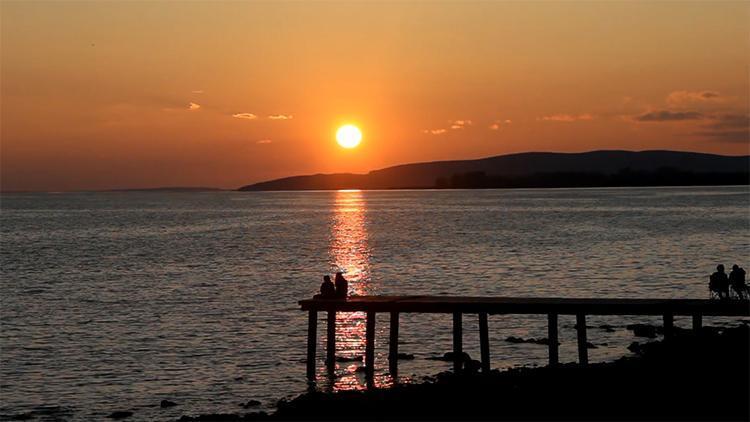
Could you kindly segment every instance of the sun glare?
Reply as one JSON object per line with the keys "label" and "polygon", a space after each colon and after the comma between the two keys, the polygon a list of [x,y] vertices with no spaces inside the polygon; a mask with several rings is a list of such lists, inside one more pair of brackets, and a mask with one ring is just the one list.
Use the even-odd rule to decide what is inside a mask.
{"label": "sun glare", "polygon": [[360,129],[353,125],[349,124],[343,126],[339,128],[336,134],[336,139],[338,143],[341,147],[349,149],[358,146],[362,138],[362,134]]}

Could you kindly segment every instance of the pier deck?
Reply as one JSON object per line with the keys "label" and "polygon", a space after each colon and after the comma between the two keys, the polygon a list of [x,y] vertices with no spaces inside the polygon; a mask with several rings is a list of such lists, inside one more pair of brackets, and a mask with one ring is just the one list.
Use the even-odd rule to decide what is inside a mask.
{"label": "pier deck", "polygon": [[665,337],[672,333],[674,315],[692,316],[693,329],[700,330],[703,316],[750,316],[750,303],[746,301],[728,301],[693,299],[638,299],[594,298],[540,298],[492,297],[419,296],[353,296],[346,299],[312,299],[300,301],[301,310],[309,312],[308,329],[307,374],[310,379],[315,379],[315,365],[317,325],[317,312],[327,312],[327,365],[332,369],[335,363],[335,312],[367,312],[365,361],[366,373],[371,379],[374,368],[374,345],[376,313],[390,313],[389,369],[392,375],[397,375],[399,313],[453,313],[453,330],[454,372],[462,371],[462,314],[477,314],[479,319],[481,360],[483,371],[490,371],[490,359],[487,315],[493,314],[546,314],[548,318],[549,360],[550,365],[558,365],[558,315],[576,315],[579,363],[587,365],[586,315],[663,315]]}

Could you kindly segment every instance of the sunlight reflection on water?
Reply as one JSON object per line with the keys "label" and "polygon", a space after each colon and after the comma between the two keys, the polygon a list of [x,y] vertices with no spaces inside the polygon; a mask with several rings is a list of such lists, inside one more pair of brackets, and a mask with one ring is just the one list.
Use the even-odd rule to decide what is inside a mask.
{"label": "sunlight reflection on water", "polygon": [[[370,252],[366,219],[367,203],[362,191],[358,190],[340,190],[335,193],[331,222],[330,245],[328,252],[331,276],[338,271],[343,272],[349,283],[349,295],[370,295],[377,294],[377,289],[371,284],[370,273]],[[336,313],[336,341],[337,357],[343,361],[336,363],[333,374],[321,367],[320,379],[327,379],[322,386],[330,390],[357,390],[366,388],[367,384],[363,369],[363,362],[356,359],[363,359],[365,348],[366,313],[362,312],[353,313]],[[393,383],[387,375],[377,374],[374,379],[375,386],[385,387]]]}

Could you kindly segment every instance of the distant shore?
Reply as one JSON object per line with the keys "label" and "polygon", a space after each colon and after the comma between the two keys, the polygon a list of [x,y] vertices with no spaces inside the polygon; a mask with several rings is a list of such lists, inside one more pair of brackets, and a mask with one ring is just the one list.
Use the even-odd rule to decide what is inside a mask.
{"label": "distant shore", "polygon": [[602,150],[577,153],[532,152],[504,155],[479,159],[426,162],[399,165],[369,172],[365,174],[341,173],[292,176],[243,186],[238,190],[245,191],[373,189],[466,189],[511,188],[611,187],[729,185],[746,185],[750,183],[750,156],[729,156],[679,151],[631,151]]}
{"label": "distant shore", "polygon": [[221,414],[181,417],[180,422],[203,421],[305,420],[747,420],[750,416],[750,328],[746,323],[737,327],[722,329],[705,326],[698,335],[689,330],[679,330],[674,337],[661,341],[630,345],[636,355],[612,362],[592,364],[587,367],[569,364],[557,367],[527,368],[493,371],[489,375],[475,374],[457,375],[447,372],[421,383],[361,392],[322,393],[314,390],[289,401],[280,401],[275,413]]}

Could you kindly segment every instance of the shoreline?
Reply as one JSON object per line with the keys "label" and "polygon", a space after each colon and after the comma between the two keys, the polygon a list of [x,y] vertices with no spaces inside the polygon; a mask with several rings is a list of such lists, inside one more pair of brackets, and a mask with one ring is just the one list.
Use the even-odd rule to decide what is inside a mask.
{"label": "shoreline", "polygon": [[565,364],[554,367],[526,367],[492,371],[488,374],[473,373],[460,375],[445,371],[421,383],[407,384],[385,389],[328,393],[313,390],[290,400],[280,400],[274,413],[184,415],[178,421],[333,420],[653,420],[746,420],[750,417],[750,325],[745,323],[731,328],[704,327],[698,335],[680,328],[670,339],[645,343],[633,342],[630,348],[637,354],[608,362],[591,364],[585,367],[574,364]]}

